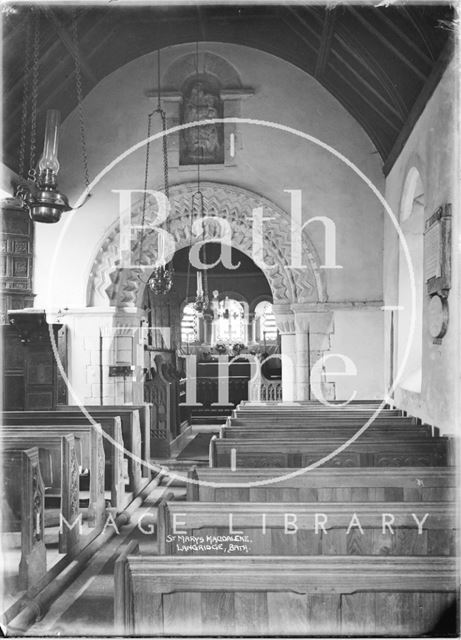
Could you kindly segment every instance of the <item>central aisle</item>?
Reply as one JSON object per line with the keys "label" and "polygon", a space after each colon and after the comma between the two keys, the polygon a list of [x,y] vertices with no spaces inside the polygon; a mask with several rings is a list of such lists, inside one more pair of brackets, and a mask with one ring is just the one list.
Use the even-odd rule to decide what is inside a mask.
{"label": "central aisle", "polygon": [[[157,554],[156,528],[157,518],[157,509],[160,499],[173,492],[175,500],[185,499],[185,488],[168,486],[168,479],[164,484],[154,488],[141,507],[134,512],[129,523],[119,530],[119,535],[115,535],[106,546],[93,556],[88,566],[52,605],[42,620],[31,627],[25,635],[32,636],[109,636],[114,634],[114,564],[123,546],[134,540],[138,541],[142,554]],[[150,525],[154,524],[154,532],[150,534],[143,533],[137,525],[141,521],[146,531],[150,529]]]}

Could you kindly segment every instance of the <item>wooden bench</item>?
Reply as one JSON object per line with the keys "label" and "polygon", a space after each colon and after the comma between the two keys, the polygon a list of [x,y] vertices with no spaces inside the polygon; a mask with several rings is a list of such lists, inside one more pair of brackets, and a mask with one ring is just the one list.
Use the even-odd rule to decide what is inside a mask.
{"label": "wooden bench", "polygon": [[[236,469],[234,472],[224,468],[214,469],[198,467],[193,467],[188,471],[187,494],[187,501],[222,502],[319,502],[382,501],[444,501],[455,500],[457,483],[455,468],[414,467],[410,468],[319,468],[293,476],[293,468]],[[282,476],[291,476],[281,480],[277,480]]]}
{"label": "wooden bench", "polygon": [[272,403],[265,405],[246,405],[242,403],[233,410],[231,415],[236,417],[241,414],[267,415],[275,412],[278,414],[293,413],[297,413],[301,415],[335,415],[339,416],[356,415],[372,415],[377,411],[379,415],[388,416],[402,416],[406,413],[398,409],[390,408],[383,408],[379,405],[353,405],[330,407],[319,404],[311,405],[284,403]]}
{"label": "wooden bench", "polygon": [[[125,493],[125,483],[124,456],[125,452],[120,417],[99,417],[99,424],[103,432],[103,444],[105,456],[105,487],[111,494],[111,501],[113,508],[122,509],[126,504],[128,499]],[[41,429],[50,428],[65,429],[81,436],[85,445],[84,450],[85,460],[79,454],[79,462],[81,466],[89,468],[90,464],[91,449],[90,428],[94,427],[83,415],[77,416],[65,417],[65,425],[63,415],[50,412],[45,416],[41,416],[42,412],[37,412],[34,417],[34,412],[27,412],[26,417],[5,415],[5,421],[13,429],[26,427],[37,431],[37,425]]]}
{"label": "wooden bench", "polygon": [[[341,425],[331,426],[328,422],[323,426],[303,426],[286,428],[283,423],[277,426],[250,425],[243,427],[239,426],[221,427],[219,432],[220,438],[233,439],[243,438],[248,439],[281,439],[285,438],[293,439],[342,437],[346,440],[359,430],[360,426],[352,425]],[[393,426],[371,424],[360,436],[364,438],[373,437],[397,437],[401,436],[406,439],[432,438],[432,428],[428,425],[419,426],[413,425],[402,428]]]}
{"label": "wooden bench", "polygon": [[[55,469],[57,473],[60,468],[61,455],[59,445],[60,437],[71,432],[76,435],[76,439],[80,441],[81,445],[77,450],[81,452],[81,465],[89,468],[89,490],[88,523],[90,527],[101,527],[105,520],[105,505],[104,478],[105,460],[101,428],[90,424],[69,426],[70,425],[41,425],[39,430],[36,425],[17,425],[2,426],[3,437],[10,439],[20,439],[32,446],[46,441],[47,438],[57,443],[54,449]],[[60,493],[59,483],[55,482],[54,486],[55,492],[49,490],[50,497],[59,497]]]}
{"label": "wooden bench", "polygon": [[[281,439],[277,440],[253,439],[219,439],[213,436],[210,442],[210,467],[231,467],[231,450],[235,451],[236,467],[299,467],[306,467],[333,453],[336,449],[345,444],[345,438],[324,438],[310,441]],[[401,437],[397,439],[367,439],[359,438],[328,460],[322,466],[359,466],[363,467],[386,466],[445,466],[448,462],[448,441],[446,437],[429,438],[411,441]]]}
{"label": "wooden bench", "polygon": [[235,413],[244,412],[250,412],[261,413],[273,411],[281,412],[286,411],[292,411],[314,413],[319,413],[324,412],[342,414],[367,412],[371,413],[378,411],[384,414],[392,415],[403,415],[404,412],[399,409],[385,406],[380,403],[374,404],[351,404],[343,406],[339,403],[333,406],[324,405],[320,403],[313,404],[293,403],[282,402],[282,403],[273,402],[259,404],[253,403],[249,404],[241,403],[233,410]]}
{"label": "wooden bench", "polygon": [[[367,414],[362,416],[337,416],[329,414],[321,415],[303,415],[286,412],[282,415],[278,416],[275,411],[270,415],[249,415],[233,417],[229,417],[226,422],[226,426],[261,426],[280,425],[298,428],[301,426],[311,427],[309,426],[338,425],[350,425],[358,427],[362,426],[367,423],[372,416]],[[382,416],[378,416],[369,424],[385,426],[404,428],[420,424],[419,419],[394,416],[386,417]]]}
{"label": "wooden bench", "polygon": [[[142,459],[149,462],[151,458],[151,437],[152,415],[152,405],[148,403],[140,405],[120,405],[86,406],[85,409],[91,413],[97,410],[107,412],[111,415],[120,415],[126,412],[134,411],[138,411],[139,415],[139,420],[141,435],[141,446],[142,444],[141,455]],[[57,405],[57,411],[64,411],[69,412],[73,411],[82,413],[80,407],[72,405]],[[151,471],[147,465],[142,465],[142,476],[150,479],[152,475]]]}
{"label": "wooden bench", "polygon": [[456,600],[457,579],[454,558],[329,556],[317,557],[241,557],[235,556],[209,557],[135,555],[136,545],[130,543],[115,565],[115,634],[121,635],[170,636],[300,636],[337,635],[414,636],[430,633],[435,623]]}
{"label": "wooden bench", "polygon": [[[95,410],[89,410],[89,414],[96,423],[108,424],[105,420],[120,417],[125,454],[128,459],[129,490],[137,494],[143,487],[145,483],[142,479],[141,464],[142,447],[141,442],[141,434],[138,410],[125,409],[124,411],[100,410],[98,406]],[[86,417],[76,408],[67,412],[63,410],[59,412],[47,411],[4,412],[3,416],[7,424],[18,422],[31,421],[31,423],[40,424],[40,421],[59,420],[63,423],[74,419],[79,423],[91,424]]]}
{"label": "wooden bench", "polygon": [[455,519],[455,503],[425,502],[390,502],[383,505],[367,502],[305,504],[301,503],[221,503],[191,502],[184,503],[161,501],[158,512],[158,541],[160,555],[246,555],[290,556],[295,555],[382,555],[398,556],[419,555],[433,556],[455,555],[456,542]]}
{"label": "wooden bench", "polygon": [[[21,433],[13,435],[3,432],[2,443],[5,455],[10,451],[26,451],[32,448],[38,451],[39,468],[44,490],[42,494],[58,498],[60,502],[59,521],[60,528],[58,546],[60,553],[66,553],[80,540],[79,521],[81,517],[79,502],[79,473],[77,457],[75,449],[75,438],[73,434],[33,434]],[[101,522],[105,512],[103,504],[99,501],[95,503],[89,511],[89,524]],[[16,473],[12,472],[13,483],[21,480]],[[45,525],[47,518],[43,511]]]}
{"label": "wooden bench", "polygon": [[[277,401],[279,400],[269,401],[264,401],[244,400],[240,402],[237,408],[258,409],[266,407],[272,408],[277,407],[285,408],[300,407],[319,409],[332,409],[337,407],[338,410],[360,408],[376,408],[382,404],[382,400],[372,399],[354,399],[345,405],[343,400],[337,400],[329,401],[329,405],[326,405],[317,400]],[[385,408],[390,408],[389,404],[385,403]]]}
{"label": "wooden bench", "polygon": [[[46,550],[44,540],[44,515],[45,511],[44,502],[45,489],[40,470],[39,455],[39,449],[35,447],[24,449],[9,449],[4,447],[1,458],[2,462],[2,472],[3,505],[2,512],[2,532],[21,531],[21,556],[19,564],[19,588],[26,590],[41,579],[46,572]],[[3,553],[9,553],[4,546]]]}

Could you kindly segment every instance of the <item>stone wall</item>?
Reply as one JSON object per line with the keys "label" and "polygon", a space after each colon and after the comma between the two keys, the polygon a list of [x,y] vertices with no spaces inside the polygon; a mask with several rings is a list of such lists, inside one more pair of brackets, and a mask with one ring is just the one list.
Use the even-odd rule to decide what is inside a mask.
{"label": "stone wall", "polygon": [[[405,182],[408,174],[414,166],[419,172],[424,190],[425,221],[442,205],[452,203],[452,278],[451,289],[448,297],[449,319],[448,329],[440,344],[435,344],[429,333],[428,320],[428,309],[429,297],[423,282],[422,375],[420,392],[397,387],[395,397],[397,404],[427,422],[439,426],[445,433],[454,433],[459,420],[460,385],[459,376],[460,332],[459,288],[460,258],[458,243],[459,233],[459,186],[456,181],[459,170],[457,157],[459,134],[458,70],[453,62],[448,68],[413,130],[404,148],[389,174],[386,183],[386,198],[396,215],[400,213]],[[396,233],[389,220],[385,218],[384,255],[384,298],[387,305],[398,305],[399,242]],[[390,329],[388,321],[386,327],[385,344],[388,349],[390,342]],[[415,270],[423,268],[422,260],[414,265]],[[386,370],[388,376],[390,363],[386,356]],[[394,359],[396,363],[397,345],[395,345]]]}

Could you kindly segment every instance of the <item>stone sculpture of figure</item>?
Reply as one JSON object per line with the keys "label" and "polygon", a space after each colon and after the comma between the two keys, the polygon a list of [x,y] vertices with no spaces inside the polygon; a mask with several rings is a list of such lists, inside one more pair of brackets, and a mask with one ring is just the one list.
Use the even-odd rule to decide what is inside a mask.
{"label": "stone sculpture of figure", "polygon": [[[181,164],[200,164],[223,163],[223,124],[216,123],[183,130],[181,153]],[[201,81],[197,81],[192,87],[189,94],[185,97],[183,111],[183,123],[217,118],[221,118],[221,108],[219,96],[215,94]]]}

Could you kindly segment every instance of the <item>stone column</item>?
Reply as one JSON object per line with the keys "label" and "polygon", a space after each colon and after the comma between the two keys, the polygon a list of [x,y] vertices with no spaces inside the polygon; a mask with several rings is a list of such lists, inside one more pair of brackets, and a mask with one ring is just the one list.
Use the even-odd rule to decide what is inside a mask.
{"label": "stone column", "polygon": [[247,345],[251,344],[255,341],[254,336],[254,327],[255,323],[254,320],[255,316],[253,311],[248,314],[247,329]]}
{"label": "stone column", "polygon": [[295,400],[296,395],[296,336],[294,314],[288,305],[273,305],[273,310],[278,329],[281,335],[282,384],[282,398],[284,402],[289,402]]}
{"label": "stone column", "polygon": [[310,315],[305,312],[295,311],[295,333],[296,355],[295,375],[296,379],[295,399],[301,401],[311,399],[310,394],[310,370],[309,372],[310,357],[309,334],[308,336]]}
{"label": "stone column", "polygon": [[[322,303],[307,303],[301,304],[297,303],[290,306],[294,314],[296,353],[296,388],[295,399],[301,401],[310,399],[315,400],[315,396],[311,391],[309,395],[310,373],[314,365],[324,353],[330,350],[330,339],[333,329],[333,313]],[[335,391],[327,384],[322,386],[322,394],[325,399],[332,399]]]}
{"label": "stone column", "polygon": [[213,346],[212,338],[213,340],[213,314],[209,312],[205,312],[203,316],[204,330],[204,342],[208,345]]}

